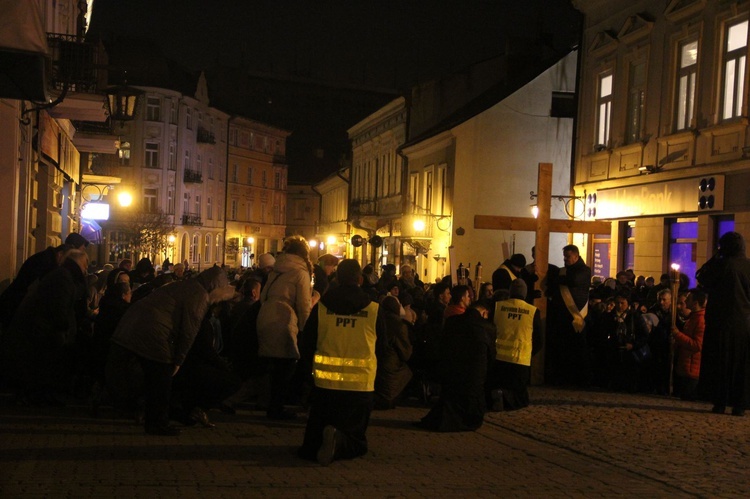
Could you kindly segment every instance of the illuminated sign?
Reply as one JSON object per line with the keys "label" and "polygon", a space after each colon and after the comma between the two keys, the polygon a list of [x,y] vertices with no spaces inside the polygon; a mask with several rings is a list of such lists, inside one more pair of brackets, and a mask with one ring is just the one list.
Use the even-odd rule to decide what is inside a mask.
{"label": "illuminated sign", "polygon": [[110,207],[108,203],[99,203],[91,202],[84,205],[81,212],[81,218],[85,219],[94,220],[108,220]]}
{"label": "illuminated sign", "polygon": [[[714,175],[713,176],[654,183],[643,185],[597,190],[596,195],[596,219],[611,219],[644,216],[675,214],[695,212],[708,209],[715,210],[724,210],[724,175]],[[709,209],[707,202],[707,185],[711,186],[711,205]]]}

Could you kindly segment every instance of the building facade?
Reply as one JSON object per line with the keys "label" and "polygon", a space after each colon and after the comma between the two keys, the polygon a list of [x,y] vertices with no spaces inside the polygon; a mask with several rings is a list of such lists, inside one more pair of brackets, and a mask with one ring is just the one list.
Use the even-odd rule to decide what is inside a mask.
{"label": "building facade", "polygon": [[290,135],[288,131],[245,118],[238,117],[231,119],[229,126],[226,212],[227,264],[234,267],[254,265],[256,255],[280,251],[286,230],[288,168],[286,160],[286,139]]}
{"label": "building facade", "polygon": [[730,229],[746,234],[750,226],[750,203],[745,186],[750,179],[750,131],[748,127],[748,27],[750,7],[747,2],[694,0],[650,1],[573,1],[585,17],[580,78],[579,113],[575,162],[575,194],[587,197],[586,216],[612,222],[611,234],[599,234],[590,241],[580,240],[593,260],[595,275],[614,275],[617,270],[631,268],[638,274],[660,276],[676,262],[695,284],[694,272],[715,250],[719,236]]}
{"label": "building facade", "polygon": [[402,237],[402,217],[405,212],[404,197],[405,174],[404,159],[398,152],[398,148],[405,143],[407,130],[407,111],[404,97],[399,97],[349,129],[348,135],[352,145],[352,159],[349,213],[352,225],[353,235],[361,236],[363,242],[358,253],[362,265],[369,263],[380,265],[399,262],[405,258],[413,258],[415,251]]}
{"label": "building facade", "polygon": [[136,259],[147,257],[156,265],[168,259],[173,263],[187,261],[189,266],[198,269],[224,262],[224,202],[226,194],[226,163],[228,115],[210,106],[205,76],[197,77],[195,94],[191,96],[170,89],[151,87],[139,87],[143,92],[135,120],[114,126],[119,138],[119,149],[116,154],[96,154],[91,157],[90,168],[94,174],[120,177],[122,182],[113,189],[114,193],[127,192],[133,197],[132,205],[121,207],[112,202],[111,219],[102,223],[104,236],[100,250],[103,262],[115,263],[124,258]]}
{"label": "building facade", "polygon": [[320,195],[320,209],[314,242],[311,246],[311,253],[313,257],[327,253],[332,254],[340,258],[354,258],[361,262],[365,261],[363,245],[352,245],[352,237],[359,231],[353,230],[349,218],[349,202],[350,168],[343,168],[315,184],[312,188]]}
{"label": "building facade", "polygon": [[[512,75],[517,73],[504,57],[486,62],[495,68],[475,67],[472,78],[461,75],[414,89],[412,98],[413,118],[409,142],[401,149],[408,159],[407,184],[407,215],[401,229],[417,248],[416,267],[426,283],[450,274],[455,277],[458,264],[470,269],[470,277],[475,280],[477,264],[482,263],[481,280],[486,281],[500,264],[513,253],[523,253],[530,262],[535,239],[534,232],[506,230],[483,230],[474,228],[474,215],[490,215],[528,218],[532,217],[530,193],[537,189],[538,163],[553,163],[553,194],[570,195],[573,119],[550,115],[554,92],[571,93],[575,90],[577,53],[571,52],[545,66],[528,68],[529,77],[514,81]],[[550,262],[562,265],[562,247],[568,243],[569,235],[560,233],[550,235]],[[551,218],[562,219],[584,214],[580,205],[578,213],[567,213],[563,204],[553,203]],[[442,110],[433,106],[451,88],[454,101]],[[430,113],[440,121],[431,121]]]}
{"label": "building facade", "polygon": [[[50,246],[58,246],[69,233],[80,230],[80,220],[77,211],[81,179],[81,152],[76,142],[84,137],[77,130],[81,121],[104,122],[108,115],[104,90],[107,74],[100,69],[107,59],[101,45],[84,40],[88,2],[72,0],[38,0],[26,2],[5,1],[0,4],[7,23],[0,37],[0,51],[3,57],[0,99],[0,229],[4,235],[0,244],[0,282],[7,283],[30,255]],[[115,139],[110,137],[103,150],[114,150]],[[87,144],[88,149],[97,150],[97,144]]]}
{"label": "building facade", "polygon": [[316,236],[320,212],[321,196],[311,184],[289,183],[287,187],[287,191],[286,236],[298,235],[303,237],[310,243],[311,256],[314,260],[318,249],[318,244]]}

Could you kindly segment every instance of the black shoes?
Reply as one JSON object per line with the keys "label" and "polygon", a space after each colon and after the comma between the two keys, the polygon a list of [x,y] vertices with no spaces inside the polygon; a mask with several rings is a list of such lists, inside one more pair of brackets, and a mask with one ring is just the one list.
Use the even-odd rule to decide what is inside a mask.
{"label": "black shoes", "polygon": [[146,426],[145,429],[146,434],[152,435],[167,436],[177,436],[181,433],[179,429],[170,425],[165,425],[161,426]]}
{"label": "black shoes", "polygon": [[337,431],[335,427],[328,425],[323,429],[323,441],[316,457],[319,464],[323,466],[327,466],[335,459],[335,455],[337,435]]}
{"label": "black shoes", "polygon": [[214,428],[216,425],[209,420],[208,416],[205,411],[204,411],[199,407],[195,407],[190,413],[189,418],[198,423],[205,428]]}

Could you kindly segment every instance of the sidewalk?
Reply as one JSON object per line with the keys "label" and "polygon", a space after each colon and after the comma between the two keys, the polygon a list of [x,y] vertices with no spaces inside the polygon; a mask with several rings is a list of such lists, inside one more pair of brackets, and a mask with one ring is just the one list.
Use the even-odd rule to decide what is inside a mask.
{"label": "sidewalk", "polygon": [[326,468],[296,458],[295,452],[303,437],[304,419],[288,423],[268,422],[260,411],[240,410],[234,417],[211,411],[216,429],[184,428],[180,437],[152,437],[126,420],[89,417],[84,407],[36,408],[0,405],[0,497],[206,497],[486,497],[509,496],[532,497],[630,496],[665,497],[735,497],[748,495],[747,459],[750,419],[710,414],[708,405],[658,397],[564,390],[534,386],[531,391],[532,406],[523,411],[488,414],[485,425],[474,433],[434,434],[410,426],[428,411],[422,406],[374,412],[368,436],[371,452],[362,459],[335,462]]}

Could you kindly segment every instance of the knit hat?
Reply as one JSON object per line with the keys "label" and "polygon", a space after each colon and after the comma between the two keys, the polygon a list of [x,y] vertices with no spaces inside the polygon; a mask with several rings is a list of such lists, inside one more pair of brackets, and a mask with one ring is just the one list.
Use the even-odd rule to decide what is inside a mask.
{"label": "knit hat", "polygon": [[522,254],[515,254],[511,256],[509,260],[512,265],[522,268],[526,266],[526,260],[524,255]]}
{"label": "knit hat", "polygon": [[273,267],[275,263],[275,257],[270,253],[263,253],[258,258],[258,266],[261,268]]}
{"label": "knit hat", "polygon": [[515,279],[511,284],[509,290],[511,298],[515,298],[526,299],[527,293],[527,286],[525,282],[521,279]]}

